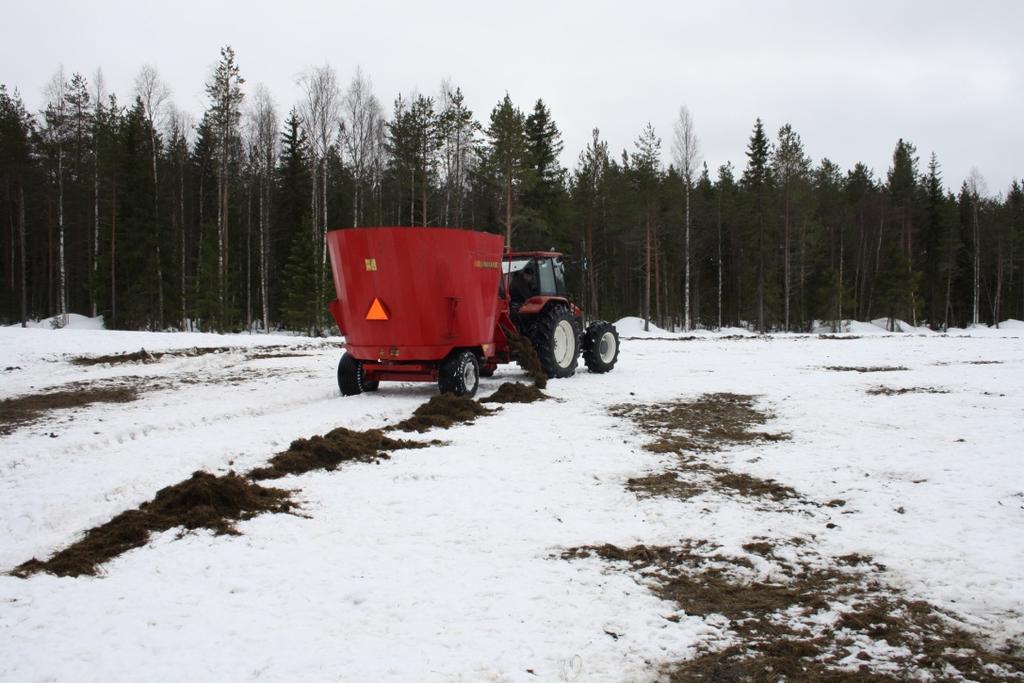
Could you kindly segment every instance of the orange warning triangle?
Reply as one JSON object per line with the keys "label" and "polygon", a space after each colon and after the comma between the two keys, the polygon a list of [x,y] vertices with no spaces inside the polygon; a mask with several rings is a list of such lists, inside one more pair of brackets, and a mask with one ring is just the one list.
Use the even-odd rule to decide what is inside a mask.
{"label": "orange warning triangle", "polygon": [[369,311],[366,316],[366,320],[381,320],[385,321],[389,319],[387,314],[378,298],[375,297]]}

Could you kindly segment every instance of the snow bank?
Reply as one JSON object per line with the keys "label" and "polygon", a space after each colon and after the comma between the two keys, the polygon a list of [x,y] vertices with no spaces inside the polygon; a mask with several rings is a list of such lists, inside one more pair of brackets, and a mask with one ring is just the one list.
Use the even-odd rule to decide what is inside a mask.
{"label": "snow bank", "polygon": [[756,336],[756,334],[744,328],[736,327],[724,327],[718,330],[696,329],[684,332],[680,331],[672,332],[663,329],[651,322],[648,331],[644,331],[644,322],[643,318],[629,316],[621,319],[614,323],[621,337],[632,338],[678,338],[701,337],[736,336]]}
{"label": "snow bank", "polygon": [[[40,329],[55,330],[59,329],[72,330],[104,330],[104,321],[103,316],[89,317],[78,314],[70,313],[68,316],[68,322],[66,326],[60,327],[60,317],[54,317],[37,320],[27,321],[24,329]],[[11,328],[21,328],[21,323],[14,323],[16,324],[5,326]]]}

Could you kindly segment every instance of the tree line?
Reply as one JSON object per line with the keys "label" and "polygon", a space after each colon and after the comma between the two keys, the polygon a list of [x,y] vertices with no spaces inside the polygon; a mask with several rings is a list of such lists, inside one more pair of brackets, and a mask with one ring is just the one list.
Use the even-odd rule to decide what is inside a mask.
{"label": "tree line", "polygon": [[571,170],[561,166],[562,135],[543,99],[521,110],[507,93],[482,121],[467,106],[461,89],[444,81],[435,95],[399,94],[387,112],[361,70],[345,85],[329,65],[306,69],[299,79],[302,96],[284,115],[264,85],[248,88],[233,50],[225,46],[205,85],[207,106],[198,122],[172,104],[170,90],[152,66],[141,67],[128,100],[107,91],[100,71],[91,79],[59,69],[47,86],[44,111],[28,112],[18,92],[0,84],[0,319],[8,323],[77,313],[104,316],[106,327],[131,329],[270,330],[330,331],[326,305],[332,293],[325,237],[328,229],[378,225],[454,226],[500,233],[516,249],[554,249],[568,254],[573,294],[593,318],[637,315],[664,328],[743,326],[758,330],[809,330],[814,321],[890,319],[938,329],[1024,317],[1024,192],[1016,179],[1004,194],[991,195],[976,171],[954,193],[947,189],[934,152],[923,165],[913,144],[900,139],[883,178],[861,163],[846,171],[827,159],[811,161],[797,132],[787,123],[773,136],[758,118],[747,141],[745,169],[703,164],[693,114],[682,106],[668,152],[651,124],[642,127],[632,148],[614,156],[596,128]]}

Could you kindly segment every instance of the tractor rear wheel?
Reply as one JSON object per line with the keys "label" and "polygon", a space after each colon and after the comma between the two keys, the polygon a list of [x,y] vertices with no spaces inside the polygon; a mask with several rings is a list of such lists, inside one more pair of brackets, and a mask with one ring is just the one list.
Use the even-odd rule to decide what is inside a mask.
{"label": "tractor rear wheel", "polygon": [[377,390],[379,386],[379,381],[366,381],[362,362],[345,353],[340,360],[337,373],[339,388],[343,396],[357,395],[365,391],[371,392]]}
{"label": "tractor rear wheel", "polygon": [[594,373],[606,373],[613,369],[617,361],[619,350],[619,338],[616,328],[612,324],[601,321],[592,323],[587,329],[583,339],[583,358],[588,369]]}
{"label": "tractor rear wheel", "polygon": [[530,327],[529,338],[537,354],[544,372],[550,378],[564,378],[574,375],[577,366],[579,353],[579,333],[576,320],[564,306],[556,305],[548,308],[538,315]]}
{"label": "tractor rear wheel", "polygon": [[478,387],[481,370],[478,358],[472,351],[462,350],[452,354],[443,362],[439,370],[438,386],[441,393],[448,393],[469,398],[474,396]]}

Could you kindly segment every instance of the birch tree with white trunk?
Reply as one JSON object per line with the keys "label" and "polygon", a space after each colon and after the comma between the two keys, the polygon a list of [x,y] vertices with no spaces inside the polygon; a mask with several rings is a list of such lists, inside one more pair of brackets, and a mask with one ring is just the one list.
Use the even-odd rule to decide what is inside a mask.
{"label": "birch tree with white trunk", "polygon": [[358,68],[345,94],[341,107],[343,124],[342,147],[353,177],[353,226],[360,226],[365,220],[364,194],[371,169],[371,162],[378,133],[383,122],[383,109],[378,99],[372,91],[372,81]]}
{"label": "birch tree with white trunk", "polygon": [[65,253],[64,196],[64,147],[66,132],[67,108],[66,97],[68,87],[62,65],[51,78],[45,89],[45,95],[47,104],[44,116],[46,123],[46,138],[56,158],[55,177],[58,191],[57,207],[58,247],[57,268],[58,274],[58,292],[57,325],[64,328],[68,322],[67,279]]}
{"label": "birch tree with white trunk", "polygon": [[[328,180],[328,157],[337,144],[341,126],[341,96],[335,71],[330,65],[308,68],[300,77],[298,82],[304,93],[300,113],[311,147],[311,161],[313,165],[311,199],[311,214],[313,218],[312,238],[316,247],[318,277],[316,311],[324,310],[326,267],[326,232],[328,224],[327,190]],[[318,313],[315,331],[319,332],[323,317]]]}
{"label": "birch tree with white trunk", "polygon": [[987,194],[987,185],[977,167],[972,167],[966,182],[971,199],[972,241],[973,252],[972,257],[972,324],[977,326],[980,322],[980,228],[979,213],[979,205],[982,197]]}
{"label": "birch tree with white trunk", "polygon": [[100,249],[99,233],[100,229],[99,199],[100,185],[99,161],[100,157],[100,129],[105,115],[103,102],[106,98],[105,80],[101,69],[97,69],[94,78],[94,107],[92,121],[93,129],[92,133],[93,149],[93,224],[91,266],[91,278],[92,284],[90,288],[91,316],[95,318],[97,314],[98,269]]}
{"label": "birch tree with white trunk", "polygon": [[690,195],[701,159],[699,141],[696,135],[693,117],[688,107],[684,105],[680,108],[677,120],[674,125],[673,154],[684,185],[685,205],[684,236],[684,309],[683,313],[684,331],[692,329],[690,288],[691,280],[690,213]]}
{"label": "birch tree with white trunk", "polygon": [[270,324],[269,283],[270,239],[269,239],[271,199],[273,195],[273,174],[278,153],[278,118],[275,104],[267,87],[260,83],[255,89],[249,114],[249,129],[251,161],[256,174],[257,192],[258,262],[261,314],[264,332],[268,332]]}
{"label": "birch tree with white trunk", "polygon": [[180,323],[182,331],[188,328],[187,255],[187,223],[185,212],[185,172],[188,160],[191,133],[194,127],[194,120],[190,114],[172,105],[168,107],[166,118],[167,122],[167,133],[177,172],[174,184],[176,186],[173,216],[177,216],[176,225],[172,225],[172,230],[176,227],[178,232],[180,305]]}
{"label": "birch tree with white trunk", "polygon": [[158,161],[157,132],[158,119],[162,119],[165,105],[171,93],[170,89],[160,78],[156,67],[146,64],[140,70],[135,79],[135,94],[142,103],[147,122],[151,155],[151,162],[153,185],[154,220],[158,315],[157,328],[162,329],[164,322],[163,266],[161,248],[162,235],[160,227]]}

